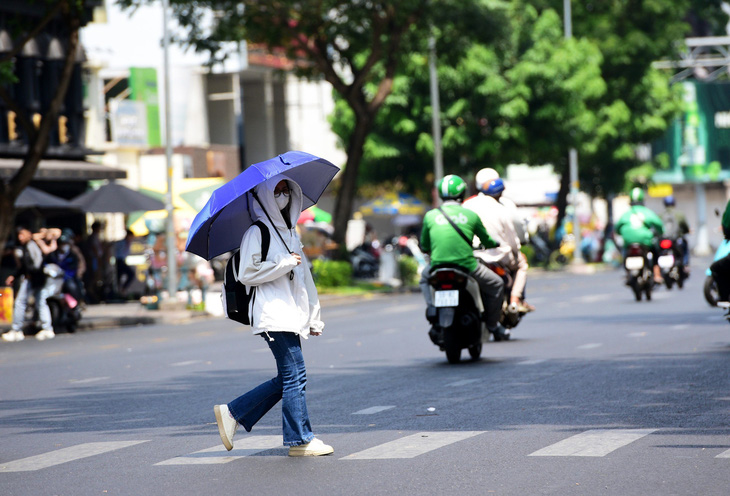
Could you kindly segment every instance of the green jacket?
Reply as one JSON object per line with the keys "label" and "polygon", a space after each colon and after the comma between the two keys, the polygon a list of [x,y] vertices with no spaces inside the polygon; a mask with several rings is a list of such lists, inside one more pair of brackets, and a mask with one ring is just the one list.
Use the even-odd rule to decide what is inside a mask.
{"label": "green jacket", "polygon": [[615,227],[617,233],[623,238],[625,245],[637,243],[650,248],[653,245],[655,237],[663,233],[663,224],[661,219],[658,215],[648,208],[642,205],[633,205],[628,212],[621,216]]}
{"label": "green jacket", "polygon": [[[431,267],[447,264],[453,264],[463,267],[472,273],[478,266],[470,243],[464,240],[438,209],[433,209],[425,214],[421,236],[421,248],[423,252],[430,253]],[[459,203],[450,201],[443,204],[442,208],[470,241],[476,235],[481,241],[485,248],[493,248],[499,246],[499,243],[492,239],[487,232],[478,215],[474,212],[463,207]]]}

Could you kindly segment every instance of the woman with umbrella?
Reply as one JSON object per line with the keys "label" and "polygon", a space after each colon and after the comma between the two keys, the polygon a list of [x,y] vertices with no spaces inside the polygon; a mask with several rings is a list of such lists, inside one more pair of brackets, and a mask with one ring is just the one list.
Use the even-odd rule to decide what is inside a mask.
{"label": "woman with umbrella", "polygon": [[301,186],[289,177],[278,174],[255,186],[251,194],[253,198],[248,204],[253,217],[263,222],[270,232],[270,245],[266,257],[262,257],[262,235],[258,226],[247,229],[240,243],[240,262],[236,277],[243,284],[257,288],[251,314],[252,331],[265,339],[276,360],[278,375],[227,404],[215,405],[214,410],[222,442],[229,451],[233,448],[233,438],[239,423],[248,431],[277,403],[282,399],[283,441],[289,448],[289,456],[315,456],[331,454],[334,449],[314,437],[307,412],[305,389],[306,373],[300,339],[321,335],[324,325],[320,318],[320,305],[308,263],[300,253],[302,245],[295,228],[302,209],[303,197]]}

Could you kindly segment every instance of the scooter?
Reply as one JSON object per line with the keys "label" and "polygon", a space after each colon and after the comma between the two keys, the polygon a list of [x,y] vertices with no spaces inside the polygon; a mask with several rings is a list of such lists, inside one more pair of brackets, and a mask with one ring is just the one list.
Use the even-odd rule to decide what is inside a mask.
{"label": "scooter", "polygon": [[624,267],[626,272],[626,285],[631,286],[637,302],[642,300],[642,295],[646,296],[647,301],[651,300],[652,290],[654,283],[654,279],[652,269],[653,255],[647,248],[637,243],[633,243],[627,247],[624,263]]}
{"label": "scooter", "polygon": [[[505,269],[502,265],[490,262],[485,264],[488,268],[501,277],[504,283],[504,299],[500,318],[500,322],[506,329],[511,329],[517,326],[526,312],[518,310],[514,312],[509,310],[510,297],[514,280],[512,275],[509,270]],[[495,335],[495,341],[502,340]]]}
{"label": "scooter", "polygon": [[676,282],[678,288],[682,288],[687,275],[683,260],[681,243],[685,241],[681,238],[674,239],[666,238],[661,238],[659,245],[660,249],[657,261],[659,267],[667,289],[671,289]]}
{"label": "scooter", "polygon": [[[706,269],[706,276],[704,284],[703,291],[706,300],[710,306],[715,307],[719,299],[717,284],[713,276],[709,267]],[[725,257],[730,254],[730,240],[723,239],[722,243],[718,247],[714,257],[713,262]]]}
{"label": "scooter", "polygon": [[428,279],[433,305],[427,308],[426,317],[432,326],[429,332],[430,339],[440,350],[445,352],[449,363],[459,363],[461,359],[461,351],[466,348],[472,359],[476,360],[480,357],[483,343],[488,342],[490,334],[481,317],[484,310],[477,281],[466,272],[458,267],[433,269]]}
{"label": "scooter", "polygon": [[[60,332],[64,330],[69,333],[73,333],[78,329],[78,324],[82,317],[82,305],[66,288],[64,284],[63,270],[47,267],[46,272],[47,276],[46,285],[52,289],[51,294],[46,299],[51,315],[51,319],[53,328],[56,333]],[[36,304],[27,306],[33,309],[33,324],[36,329],[40,329],[41,327]]]}

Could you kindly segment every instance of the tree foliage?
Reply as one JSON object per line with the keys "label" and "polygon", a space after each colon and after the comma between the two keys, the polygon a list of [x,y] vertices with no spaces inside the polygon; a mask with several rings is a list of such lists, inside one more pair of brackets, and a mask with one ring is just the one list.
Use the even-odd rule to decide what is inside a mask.
{"label": "tree foliage", "polygon": [[[325,78],[341,98],[348,113],[347,133],[343,134],[347,159],[340,183],[334,213],[335,239],[343,242],[347,223],[350,217],[365,141],[382,106],[409,57],[428,37],[430,26],[446,25],[444,31],[456,42],[465,42],[472,32],[480,30],[498,35],[501,31],[499,13],[503,4],[498,0],[326,0],[314,2],[294,0],[261,1],[219,0],[170,0],[174,14],[182,28],[177,38],[181,43],[210,54],[212,62],[220,60],[236,48],[231,42],[246,41],[263,45],[272,51],[277,51],[297,62],[296,70],[301,76]],[[132,7],[151,0],[120,0],[120,4]]]}

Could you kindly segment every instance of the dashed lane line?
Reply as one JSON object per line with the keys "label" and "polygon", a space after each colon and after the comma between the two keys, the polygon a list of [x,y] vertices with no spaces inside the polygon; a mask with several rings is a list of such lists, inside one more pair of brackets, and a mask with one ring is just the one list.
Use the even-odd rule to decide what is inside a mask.
{"label": "dashed lane line", "polygon": [[232,451],[228,451],[221,445],[199,451],[186,455],[166,460],[155,464],[156,466],[171,465],[194,465],[223,464],[268,450],[283,447],[283,440],[281,435],[273,435],[269,436],[251,436],[234,442]]}
{"label": "dashed lane line", "polygon": [[34,471],[69,462],[76,460],[93,456],[147,442],[147,440],[141,440],[137,441],[99,442],[85,443],[57,450],[42,454],[0,464],[0,472],[15,472]]}
{"label": "dashed lane line", "polygon": [[445,432],[422,432],[408,436],[370,448],[341,458],[343,460],[393,459],[398,459],[413,458],[426,453],[463,440],[482,434],[487,431],[447,431]]}
{"label": "dashed lane line", "polygon": [[656,429],[602,429],[586,431],[534,452],[528,456],[566,456],[589,457],[603,457],[619,448],[623,447],[656,431]]}
{"label": "dashed lane line", "polygon": [[390,406],[375,406],[354,412],[353,415],[371,415],[377,413],[395,408],[395,406],[388,405]]}
{"label": "dashed lane line", "polygon": [[721,453],[714,458],[726,458],[730,459],[730,449]]}

